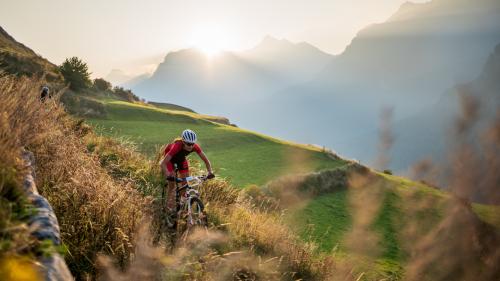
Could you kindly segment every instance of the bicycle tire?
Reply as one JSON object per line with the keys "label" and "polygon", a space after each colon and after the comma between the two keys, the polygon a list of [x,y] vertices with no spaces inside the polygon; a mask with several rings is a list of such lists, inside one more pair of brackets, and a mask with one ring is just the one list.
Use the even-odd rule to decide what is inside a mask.
{"label": "bicycle tire", "polygon": [[189,219],[189,223],[193,226],[206,226],[208,225],[207,221],[207,217],[204,211],[204,205],[202,201],[198,198],[191,198],[189,202],[189,205],[191,209],[191,213]]}

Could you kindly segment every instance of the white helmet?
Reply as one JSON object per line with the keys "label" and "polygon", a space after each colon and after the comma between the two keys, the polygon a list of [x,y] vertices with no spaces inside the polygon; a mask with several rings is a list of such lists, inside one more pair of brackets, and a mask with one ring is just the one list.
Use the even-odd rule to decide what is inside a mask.
{"label": "white helmet", "polygon": [[182,140],[187,143],[196,143],[197,137],[195,132],[189,129],[187,129],[182,132]]}

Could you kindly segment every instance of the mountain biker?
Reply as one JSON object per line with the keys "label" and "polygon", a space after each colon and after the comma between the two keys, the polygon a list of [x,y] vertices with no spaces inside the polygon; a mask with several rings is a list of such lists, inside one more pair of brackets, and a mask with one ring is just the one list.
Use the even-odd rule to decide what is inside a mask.
{"label": "mountain biker", "polygon": [[40,101],[45,101],[48,97],[50,100],[51,96],[50,94],[49,87],[47,86],[43,86],[40,94]]}
{"label": "mountain biker", "polygon": [[200,146],[196,143],[197,139],[195,132],[189,129],[187,129],[182,132],[181,137],[175,140],[171,143],[167,145],[163,152],[163,158],[160,162],[160,165],[167,179],[167,201],[166,203],[167,211],[171,213],[175,210],[175,204],[176,184],[175,180],[176,174],[176,169],[179,170],[180,178],[184,178],[189,176],[189,165],[186,156],[195,151],[204,162],[208,172],[207,178],[213,178],[214,176],[212,171],[211,164],[209,160],[202,150]]}

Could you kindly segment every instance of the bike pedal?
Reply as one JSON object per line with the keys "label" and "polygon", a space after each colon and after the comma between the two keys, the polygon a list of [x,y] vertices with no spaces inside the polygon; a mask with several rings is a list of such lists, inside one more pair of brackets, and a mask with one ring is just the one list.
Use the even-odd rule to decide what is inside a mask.
{"label": "bike pedal", "polygon": [[166,224],[168,228],[172,228],[175,227],[175,218],[174,218],[171,216],[167,215],[165,219]]}
{"label": "bike pedal", "polygon": [[167,220],[166,223],[167,227],[171,229],[175,228],[175,222],[171,221],[172,220]]}

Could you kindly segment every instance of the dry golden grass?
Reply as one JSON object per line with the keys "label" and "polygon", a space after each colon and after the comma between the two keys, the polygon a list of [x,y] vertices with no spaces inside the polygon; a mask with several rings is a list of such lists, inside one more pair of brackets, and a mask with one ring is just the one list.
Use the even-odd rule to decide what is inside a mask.
{"label": "dry golden grass", "polygon": [[[137,152],[137,148],[135,144],[123,139],[119,140],[89,134],[85,138],[86,145],[88,151],[98,156],[99,161],[102,167],[104,167],[113,178],[125,185],[129,184],[133,184],[135,189],[145,196],[157,196],[161,190],[162,179],[159,167],[152,161],[148,159],[143,155]],[[88,126],[83,123],[82,126]]]}
{"label": "dry golden grass", "polygon": [[[29,213],[29,205],[22,190],[22,177],[25,171],[25,166],[21,160],[21,148],[18,144],[18,139],[11,137],[19,134],[24,126],[10,123],[13,114],[5,109],[12,105],[11,100],[7,100],[2,102],[0,109],[0,223],[0,279],[4,279],[19,278],[18,269],[21,264],[24,268],[23,276],[29,276],[35,279],[33,257],[40,243],[30,236],[29,229],[27,225],[27,221]],[[0,98],[4,98],[3,93],[9,92],[9,85],[5,83],[0,83]]]}
{"label": "dry golden grass", "polygon": [[27,171],[26,167],[21,157],[22,150],[24,145],[29,145],[41,141],[43,134],[34,133],[34,131],[42,131],[41,126],[46,125],[36,121],[38,118],[43,119],[51,113],[47,111],[41,111],[34,115],[23,116],[23,112],[32,105],[21,96],[14,95],[18,91],[26,91],[29,87],[26,79],[21,80],[17,80],[7,77],[0,77],[0,98],[2,102],[0,109],[0,190],[2,204],[0,210],[0,228],[2,243],[0,254],[17,254],[22,252],[28,253],[32,250],[31,247],[35,243],[34,239],[30,238],[28,228],[23,222],[27,220],[26,208],[29,207],[22,189],[22,179]]}
{"label": "dry golden grass", "polygon": [[332,257],[315,255],[316,244],[304,242],[283,223],[282,215],[278,209],[264,210],[250,201],[243,191],[237,191],[224,181],[214,181],[207,184],[203,189],[202,197],[208,202],[207,209],[209,217],[215,228],[223,230],[227,233],[231,250],[243,249],[252,255],[279,261],[279,280],[333,280],[334,273],[338,269]]}
{"label": "dry golden grass", "polygon": [[119,265],[125,265],[133,251],[134,234],[146,208],[146,200],[134,189],[133,180],[127,183],[114,179],[101,164],[95,154],[89,153],[83,137],[90,132],[69,116],[58,102],[58,96],[43,103],[38,100],[41,81],[24,78],[0,77],[0,98],[2,102],[0,130],[0,140],[2,147],[2,167],[6,161],[7,166],[19,170],[19,151],[23,147],[34,153],[36,161],[36,183],[40,193],[48,199],[54,209],[59,221],[62,239],[68,250],[65,258],[72,272],[78,280],[96,274],[94,263],[98,253],[104,253],[113,256]]}

